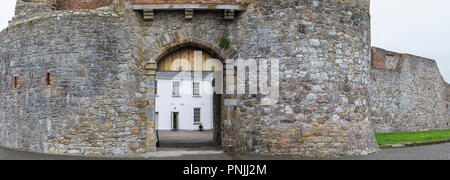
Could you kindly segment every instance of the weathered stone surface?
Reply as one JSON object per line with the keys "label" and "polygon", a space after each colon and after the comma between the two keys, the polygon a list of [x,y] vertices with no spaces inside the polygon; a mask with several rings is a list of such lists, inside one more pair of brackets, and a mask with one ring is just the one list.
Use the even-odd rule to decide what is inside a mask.
{"label": "weathered stone surface", "polygon": [[112,4],[113,2],[113,0],[90,0],[86,1],[74,0],[51,0],[55,2],[55,7],[60,10],[64,10],[83,9],[95,9],[101,7],[107,6]]}
{"label": "weathered stone surface", "polygon": [[233,48],[237,49],[241,58],[277,58],[281,60],[280,68],[281,90],[280,101],[277,105],[266,107],[259,104],[259,99],[246,96],[237,97],[238,101],[252,102],[250,107],[238,102],[237,109],[234,113],[232,123],[224,125],[224,145],[233,150],[242,152],[264,154],[315,156],[358,155],[376,152],[378,148],[374,136],[374,130],[369,120],[368,107],[369,98],[368,96],[370,60],[370,26],[369,5],[368,1],[318,1],[300,0],[267,1],[261,0],[249,5],[247,10],[241,14],[233,24],[229,32]]}
{"label": "weathered stone surface", "polygon": [[[149,138],[146,134],[146,123],[147,119],[145,106],[140,106],[148,97],[136,97],[135,94],[146,94],[146,88],[137,85],[146,80],[142,66],[143,62],[135,55],[139,52],[136,32],[132,28],[138,26],[138,22],[126,18],[111,10],[93,10],[59,11],[41,11],[37,16],[33,16],[17,18],[10,23],[9,27],[0,33],[1,81],[0,98],[0,141],[3,146],[26,150],[53,153],[63,153],[101,155],[138,153],[136,149],[152,149],[145,144]],[[54,85],[44,86],[45,77],[46,73],[51,73],[53,77],[52,81]],[[13,77],[17,77],[19,86],[15,88],[13,84]],[[29,6],[36,4],[32,2]]]}
{"label": "weathered stone surface", "polygon": [[377,48],[372,48],[372,62],[370,95],[371,119],[376,124],[376,131],[380,133],[387,132],[420,131],[434,129],[450,129],[448,110],[446,106],[446,94],[449,90],[448,85],[443,79],[439,71],[437,64],[434,60],[428,59],[407,54],[396,53]]}
{"label": "weathered stone surface", "polygon": [[[194,3],[194,4],[198,3],[217,4],[233,4],[245,2],[247,0],[131,0],[133,3],[138,4],[170,4],[185,3],[189,4]],[[248,0],[247,2],[249,2]]]}
{"label": "weathered stone surface", "polygon": [[[450,101],[450,84],[447,83],[446,94],[446,103],[447,115],[448,121],[450,121],[449,118],[450,120],[450,107],[449,109]],[[450,122],[447,122],[449,123],[450,123]]]}
{"label": "weathered stone surface", "polygon": [[[281,155],[322,156],[361,155],[376,152],[378,148],[374,135],[374,122],[388,122],[410,118],[415,120],[401,125],[404,130],[419,127],[435,128],[443,126],[447,120],[443,115],[444,105],[444,93],[449,89],[443,87],[432,62],[416,57],[392,53],[390,57],[374,53],[371,72],[370,27],[369,0],[354,1],[344,0],[321,1],[311,0],[266,0],[250,1],[246,11],[236,13],[233,20],[220,11],[194,11],[192,18],[186,19],[186,11],[153,11],[151,20],[144,20],[143,12],[132,10],[132,3],[148,3],[156,1],[127,0],[109,1],[95,0],[88,6],[82,1],[65,1],[65,7],[56,7],[55,0],[19,0],[16,10],[16,15],[7,28],[0,33],[0,144],[13,148],[40,152],[97,155],[128,155],[156,151],[154,107],[155,79],[158,61],[180,48],[191,47],[200,49],[221,60],[241,58],[276,58],[280,60],[280,96],[278,104],[271,106],[261,106],[261,96],[251,95],[225,95],[214,97],[222,109],[216,110],[215,139],[221,142],[224,150],[249,153]],[[219,1],[201,1],[201,2],[223,4],[243,3],[235,0]],[[230,47],[225,48],[219,43],[224,39],[229,40]],[[188,1],[177,0],[164,2],[183,3]]]}

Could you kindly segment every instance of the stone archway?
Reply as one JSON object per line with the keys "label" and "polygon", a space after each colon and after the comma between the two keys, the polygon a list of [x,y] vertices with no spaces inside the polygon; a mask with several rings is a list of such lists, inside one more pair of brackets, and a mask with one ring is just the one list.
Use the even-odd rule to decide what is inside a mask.
{"label": "stone archway", "polygon": [[223,62],[227,59],[235,59],[237,56],[237,51],[232,48],[225,49],[220,47],[219,42],[221,40],[214,40],[215,43],[197,38],[191,37],[192,38],[187,38],[179,40],[174,40],[173,42],[167,43],[164,45],[154,45],[159,49],[156,54],[150,57],[150,61],[152,61],[155,63],[161,60],[162,58],[171,53],[182,48],[194,48],[202,50]]}
{"label": "stone archway", "polygon": [[[150,53],[146,53],[147,59],[149,59],[148,63],[145,66],[146,74],[151,76],[153,80],[155,80],[157,71],[162,67],[158,64],[169,55],[173,53],[186,48],[190,48],[200,50],[204,52],[209,55],[209,57],[220,60],[222,63],[229,59],[234,59],[238,56],[235,50],[231,48],[226,49],[220,48],[218,44],[196,38],[186,38],[181,40],[174,42],[169,43],[164,46],[159,47],[159,50],[151,56]],[[213,140],[222,146],[227,143],[222,143],[222,139],[224,135],[224,128],[223,124],[224,120],[231,118],[230,114],[225,113],[227,108],[224,104],[226,98],[231,98],[226,95],[219,95],[215,94],[214,97],[214,134]],[[213,42],[220,42],[218,40]]]}

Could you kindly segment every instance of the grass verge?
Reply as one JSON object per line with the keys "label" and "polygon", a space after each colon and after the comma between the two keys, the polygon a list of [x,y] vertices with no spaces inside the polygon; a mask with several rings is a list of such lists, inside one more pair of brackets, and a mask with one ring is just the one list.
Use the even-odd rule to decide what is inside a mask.
{"label": "grass verge", "polygon": [[424,143],[426,142],[441,141],[450,140],[450,129],[446,130],[435,130],[416,132],[411,132],[389,133],[384,133],[376,134],[376,138],[379,145],[384,146],[382,145],[404,144]]}

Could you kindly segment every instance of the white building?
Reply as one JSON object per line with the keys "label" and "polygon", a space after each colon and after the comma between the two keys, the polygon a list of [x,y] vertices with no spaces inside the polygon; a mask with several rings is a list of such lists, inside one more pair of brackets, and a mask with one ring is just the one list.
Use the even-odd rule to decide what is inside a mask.
{"label": "white building", "polygon": [[214,91],[212,85],[213,73],[209,72],[202,72],[202,78],[194,78],[194,73],[188,72],[180,72],[168,71],[166,72],[157,72],[156,81],[156,121],[158,130],[198,130],[200,125],[202,125],[204,130],[213,130],[213,99]]}

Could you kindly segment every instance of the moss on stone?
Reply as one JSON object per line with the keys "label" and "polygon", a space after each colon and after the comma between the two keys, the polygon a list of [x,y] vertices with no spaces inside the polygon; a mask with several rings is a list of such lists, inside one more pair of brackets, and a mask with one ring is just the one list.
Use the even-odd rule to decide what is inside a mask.
{"label": "moss on stone", "polygon": [[230,40],[225,37],[222,37],[220,40],[220,47],[224,49],[229,49],[230,47]]}

